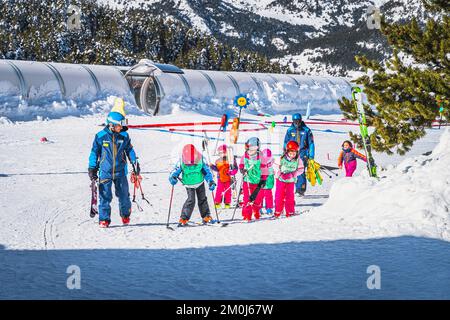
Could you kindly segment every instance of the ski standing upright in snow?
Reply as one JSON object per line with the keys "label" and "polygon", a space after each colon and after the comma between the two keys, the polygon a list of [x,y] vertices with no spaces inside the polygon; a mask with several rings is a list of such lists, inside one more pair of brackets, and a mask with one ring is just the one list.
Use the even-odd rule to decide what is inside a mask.
{"label": "ski standing upright in snow", "polygon": [[358,118],[359,125],[366,157],[367,159],[367,166],[369,173],[370,177],[377,177],[376,166],[374,159],[373,160],[370,138],[368,131],[364,108],[362,100],[362,91],[360,87],[356,86],[352,88],[352,97],[355,105]]}

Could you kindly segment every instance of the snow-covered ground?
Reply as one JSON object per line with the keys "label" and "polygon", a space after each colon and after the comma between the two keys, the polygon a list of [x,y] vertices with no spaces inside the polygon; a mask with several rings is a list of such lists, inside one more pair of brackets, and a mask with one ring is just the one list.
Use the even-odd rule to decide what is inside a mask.
{"label": "snow-covered ground", "polygon": [[[1,183],[0,210],[0,298],[64,298],[211,299],[234,298],[240,299],[355,298],[425,298],[450,299],[449,200],[450,131],[432,129],[406,157],[375,154],[376,163],[389,170],[380,172],[381,179],[377,182],[365,176],[364,164],[360,163],[354,178],[324,177],[323,185],[309,188],[306,197],[297,202],[297,209],[304,214],[287,219],[269,220],[264,215],[261,221],[248,224],[241,223],[240,211],[236,214],[237,220],[225,228],[210,226],[185,228],[172,231],[166,229],[170,190],[168,173],[184,143],[193,143],[201,148],[202,132],[170,131],[163,129],[129,129],[133,144],[141,162],[144,192],[152,205],[142,204],[144,212],[133,210],[131,226],[122,227],[117,210],[117,201],[113,201],[112,227],[108,229],[99,229],[97,220],[89,218],[90,193],[87,166],[89,152],[95,133],[103,128],[104,114],[41,121],[12,122],[0,121],[0,179]],[[322,164],[335,165],[342,141],[347,139],[349,130],[357,131],[357,126],[312,124],[316,147],[316,160]],[[219,118],[179,110],[177,114],[154,117],[131,115],[128,120],[132,124],[215,121]],[[287,127],[278,124],[273,132],[269,130],[241,132],[240,142],[256,134],[276,154],[280,153],[280,144]],[[176,185],[170,224],[175,227],[185,196],[184,187]],[[71,264],[81,268],[81,290],[67,290],[67,269]],[[377,265],[381,270],[381,290],[367,290],[367,267]],[[255,123],[242,126],[250,130],[261,128],[261,121],[281,120],[283,115],[266,117],[244,114],[242,119]],[[342,120],[340,115],[314,115],[311,120]],[[219,210],[220,220],[229,220],[233,210]],[[429,156],[420,155],[435,148],[442,136],[440,146]],[[217,133],[209,133],[212,151]],[[193,221],[201,221],[197,208],[193,215]],[[46,137],[50,142],[41,144],[40,137]],[[243,147],[240,143],[237,154],[241,155]],[[181,129],[202,129],[195,126]]]}

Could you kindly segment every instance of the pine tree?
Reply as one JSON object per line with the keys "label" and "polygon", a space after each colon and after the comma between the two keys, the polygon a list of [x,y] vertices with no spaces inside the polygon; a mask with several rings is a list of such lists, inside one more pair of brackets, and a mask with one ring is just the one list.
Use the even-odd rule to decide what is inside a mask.
{"label": "pine tree", "polygon": [[[414,142],[426,134],[426,129],[431,127],[432,123],[439,114],[438,100],[448,101],[450,97],[450,21],[448,1],[438,0],[422,0],[435,18],[428,19],[425,25],[419,25],[416,19],[405,23],[389,23],[383,20],[381,26],[381,31],[394,51],[392,57],[384,64],[363,56],[355,56],[356,61],[363,67],[366,74],[354,81],[363,87],[369,103],[377,109],[373,111],[369,105],[364,105],[368,124],[375,128],[370,138],[373,147],[376,151],[385,152],[391,154],[395,151],[401,155],[409,151]],[[355,108],[351,101],[343,97],[339,102],[342,111],[347,119],[356,120],[357,116]],[[361,136],[351,133],[351,139],[361,145]],[[449,120],[450,112],[450,107],[448,103],[443,115]]]}

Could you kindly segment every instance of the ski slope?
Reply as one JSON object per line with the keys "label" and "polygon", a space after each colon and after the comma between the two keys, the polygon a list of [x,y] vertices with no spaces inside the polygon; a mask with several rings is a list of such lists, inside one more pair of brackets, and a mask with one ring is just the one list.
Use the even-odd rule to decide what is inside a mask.
{"label": "ski slope", "polygon": [[[375,154],[376,163],[389,170],[380,173],[392,177],[375,182],[366,177],[364,163],[359,163],[355,178],[325,177],[323,185],[308,188],[306,197],[298,200],[296,206],[301,215],[287,219],[271,220],[264,215],[260,222],[242,223],[239,209],[235,221],[225,228],[213,226],[189,227],[171,231],[166,228],[170,191],[168,175],[184,144],[193,143],[200,148],[204,133],[195,131],[218,129],[213,127],[190,126],[171,131],[170,127],[130,129],[129,133],[141,163],[144,192],[151,204],[140,202],[145,211],[139,212],[134,205],[130,226],[122,227],[115,198],[112,204],[112,223],[110,229],[99,229],[97,220],[89,217],[90,193],[87,171],[88,157],[94,134],[101,130],[105,115],[96,115],[12,123],[5,120],[0,124],[1,231],[0,236],[0,298],[206,299],[256,299],[419,298],[450,299],[448,266],[450,259],[448,244],[450,238],[447,194],[450,182],[448,173],[429,175],[436,187],[427,189],[425,177],[415,180],[414,172],[422,172],[421,167],[437,161],[420,154],[433,150],[443,136],[439,151],[445,161],[435,167],[444,170],[449,161],[444,149],[450,140],[448,131],[432,129],[425,138],[417,143],[407,157],[419,156],[420,161],[408,160],[398,167],[406,157]],[[342,141],[348,138],[348,130],[358,131],[358,126],[321,124],[320,121],[341,120],[341,115],[318,115],[310,117],[318,123],[310,125],[315,137],[317,162],[335,166]],[[256,135],[278,155],[287,126],[278,124],[272,134],[268,129],[256,130],[272,121],[282,121],[283,116],[263,117],[244,113],[243,120],[250,122],[243,127],[239,142]],[[219,118],[179,110],[176,114],[154,117],[130,115],[128,121],[132,124],[215,121]],[[383,273],[382,290],[367,290],[367,267],[371,265],[379,265]],[[81,268],[82,290],[68,290],[66,286],[67,268],[72,264]],[[185,188],[176,185],[170,224],[175,227],[185,196]],[[429,201],[442,201],[435,218],[415,212],[431,205]],[[404,204],[392,208],[397,198],[411,203],[411,216]],[[219,210],[220,220],[231,219],[232,210]],[[447,190],[443,198],[430,198],[430,193],[440,193],[439,185]],[[211,155],[217,132],[209,132]],[[408,170],[407,180],[402,181],[401,170]],[[192,220],[200,221],[200,214],[195,209]],[[50,142],[40,143],[40,137],[46,137]],[[244,145],[240,145],[238,155],[242,154]],[[412,194],[413,200],[405,193],[415,190]]]}

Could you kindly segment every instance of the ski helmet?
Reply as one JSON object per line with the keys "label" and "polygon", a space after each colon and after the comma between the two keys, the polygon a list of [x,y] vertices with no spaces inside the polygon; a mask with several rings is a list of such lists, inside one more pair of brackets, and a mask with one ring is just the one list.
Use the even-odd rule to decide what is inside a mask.
{"label": "ski helmet", "polygon": [[262,152],[263,156],[266,158],[270,158],[272,157],[272,153],[270,149],[264,149]]}
{"label": "ski helmet", "polygon": [[188,165],[192,165],[197,164],[201,160],[202,156],[200,152],[196,150],[195,146],[192,144],[188,144],[183,147],[182,154],[182,160],[184,164]]}
{"label": "ski helmet", "polygon": [[219,153],[223,152],[221,153],[226,153],[227,151],[227,145],[223,144],[225,145],[222,145],[217,148],[217,152]]}
{"label": "ski helmet", "polygon": [[126,119],[121,113],[117,112],[110,112],[108,115],[107,120],[107,124],[120,125],[125,126],[127,125],[127,121]]}
{"label": "ski helmet", "polygon": [[249,138],[245,144],[245,150],[248,151],[250,147],[254,146],[258,147],[259,150],[260,146],[260,142],[259,138],[255,137],[251,137],[253,138]]}
{"label": "ski helmet", "polygon": [[292,115],[292,121],[297,121],[295,120],[299,121],[302,121],[302,117],[300,113],[296,113]]}
{"label": "ski helmet", "polygon": [[297,142],[295,141],[289,141],[286,146],[286,152],[293,151],[298,152],[299,150],[299,146]]}

